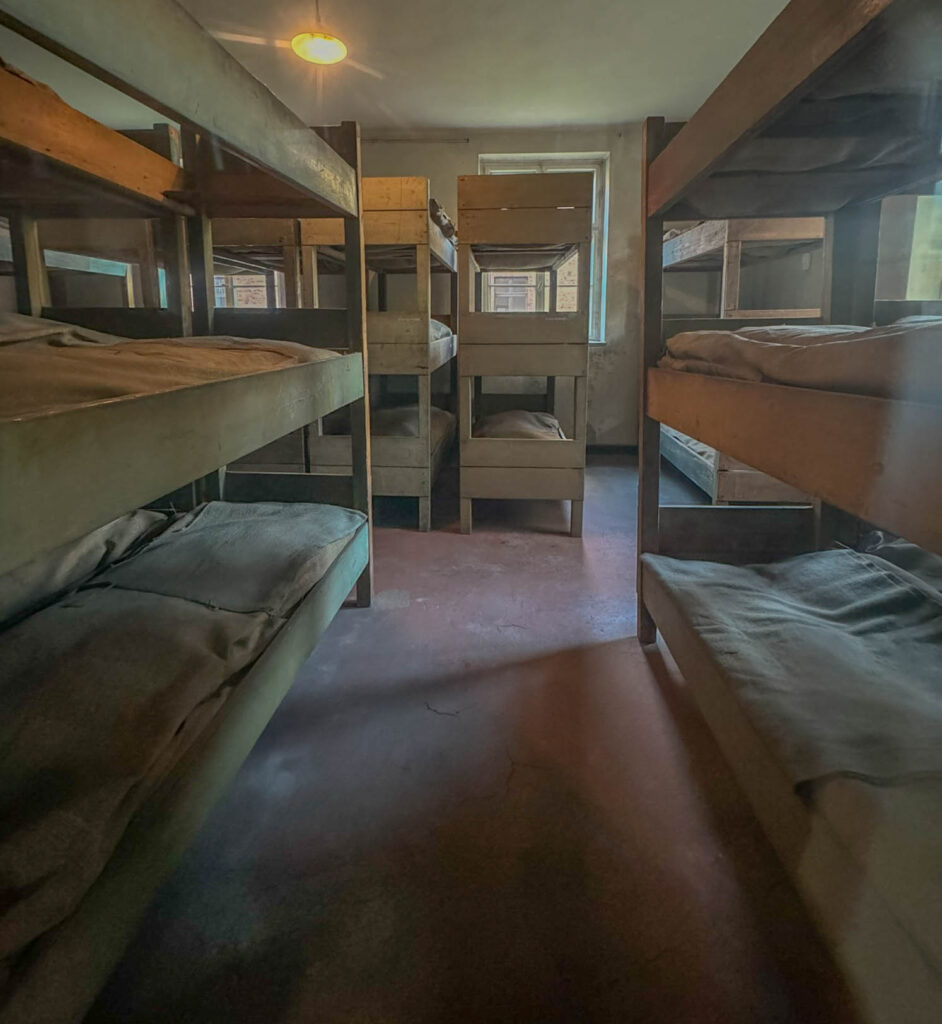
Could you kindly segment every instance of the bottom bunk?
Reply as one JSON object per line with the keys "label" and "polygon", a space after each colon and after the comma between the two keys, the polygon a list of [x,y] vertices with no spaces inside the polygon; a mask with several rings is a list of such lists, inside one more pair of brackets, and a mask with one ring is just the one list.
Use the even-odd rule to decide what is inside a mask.
{"label": "bottom bunk", "polygon": [[807,503],[810,499],[797,489],[722,453],[713,448],[666,425],[661,425],[661,455],[709,497],[714,504],[745,503]]}
{"label": "bottom bunk", "polygon": [[646,604],[755,811],[848,976],[864,1019],[881,1024],[928,1024],[937,1020],[942,1000],[942,867],[942,559],[898,540],[863,551],[840,549],[810,553],[768,565],[739,566],[644,555],[642,569]]}
{"label": "bottom bunk", "polygon": [[585,448],[584,442],[567,438],[557,418],[550,412],[510,409],[483,416],[475,422],[470,436],[461,440],[461,479],[460,484],[462,532],[472,532],[472,499],[533,499],[566,500],[571,502],[570,534],[574,537],[582,536]]}
{"label": "bottom bunk", "polygon": [[0,786],[5,831],[0,847],[3,870],[3,943],[0,964],[0,1022],[56,1024],[80,1020],[122,953],[149,902],[258,738],[304,661],[368,564],[370,546],[365,515],[331,506],[212,502],[180,517],[140,511],[0,578],[0,693],[4,755]]}

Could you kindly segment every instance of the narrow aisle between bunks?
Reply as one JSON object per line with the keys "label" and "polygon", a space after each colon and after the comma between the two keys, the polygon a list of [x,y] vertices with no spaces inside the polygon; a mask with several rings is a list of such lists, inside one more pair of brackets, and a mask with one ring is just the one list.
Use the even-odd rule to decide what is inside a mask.
{"label": "narrow aisle between bunks", "polygon": [[[90,1015],[90,1024],[180,1022],[520,1021],[721,1022],[728,1024],[825,1020],[844,1023],[844,993],[825,952],[677,676],[658,655],[644,656],[633,637],[633,591],[635,469],[626,457],[606,456],[589,465],[584,541],[564,536],[566,508],[550,503],[480,505],[474,535],[461,537],[456,523],[425,536],[413,531],[411,511],[382,508],[376,533],[377,593],[371,614],[338,616],[231,788],[156,901],[129,951]],[[667,500],[698,501],[680,476],[665,480]],[[436,511],[451,520],[447,500]]]}

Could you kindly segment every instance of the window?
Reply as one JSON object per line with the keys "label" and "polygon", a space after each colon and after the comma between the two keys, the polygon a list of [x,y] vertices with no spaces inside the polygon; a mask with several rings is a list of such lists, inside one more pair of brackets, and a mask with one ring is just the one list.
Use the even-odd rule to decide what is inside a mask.
{"label": "window", "polygon": [[[215,297],[215,305],[219,308],[267,308],[269,304],[268,282],[264,273],[241,273],[241,274],[214,275]],[[275,306],[284,306],[283,286],[279,280],[280,272],[275,272],[273,281]]]}
{"label": "window", "polygon": [[[489,154],[479,156],[479,173],[490,174],[587,172],[593,173],[594,189],[589,306],[589,333],[591,342],[604,343],[606,293],[609,168],[609,153],[596,152],[557,154]],[[550,308],[550,275],[544,272],[514,273],[484,273],[482,301],[484,309],[491,311],[544,311]],[[556,270],[556,309],[560,311],[576,311],[577,305],[578,254],[574,254]]]}

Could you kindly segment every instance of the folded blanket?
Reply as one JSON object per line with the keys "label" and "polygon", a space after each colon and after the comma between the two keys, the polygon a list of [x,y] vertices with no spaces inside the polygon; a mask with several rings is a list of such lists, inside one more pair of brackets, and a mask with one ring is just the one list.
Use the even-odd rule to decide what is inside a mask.
{"label": "folded blanket", "polygon": [[942,402],[942,318],[920,318],[872,328],[845,326],[789,326],[742,328],[732,331],[699,331],[678,333],[667,341],[667,354],[658,362],[661,368],[741,379],[937,403]]}
{"label": "folded blanket", "polygon": [[566,438],[556,417],[549,413],[520,410],[510,410],[486,417],[476,424],[472,436],[490,438],[553,440]]}

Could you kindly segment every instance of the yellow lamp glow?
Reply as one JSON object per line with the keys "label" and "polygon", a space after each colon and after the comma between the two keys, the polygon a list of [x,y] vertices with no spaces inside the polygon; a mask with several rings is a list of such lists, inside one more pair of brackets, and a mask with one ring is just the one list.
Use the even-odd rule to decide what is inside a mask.
{"label": "yellow lamp glow", "polygon": [[298,56],[305,60],[316,64],[327,65],[338,63],[347,56],[347,47],[340,39],[331,35],[319,32],[313,33],[308,32],[296,35],[291,41],[291,47]]}

